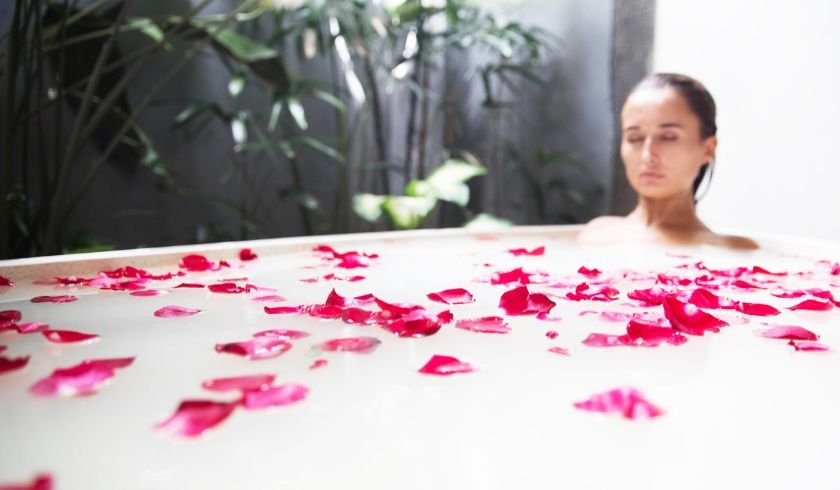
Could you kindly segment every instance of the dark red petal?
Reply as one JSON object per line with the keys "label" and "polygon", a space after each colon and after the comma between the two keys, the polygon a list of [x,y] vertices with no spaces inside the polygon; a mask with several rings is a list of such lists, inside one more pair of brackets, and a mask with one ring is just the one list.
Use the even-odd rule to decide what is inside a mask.
{"label": "dark red petal", "polygon": [[217,284],[212,284],[208,286],[208,290],[211,292],[223,294],[236,294],[245,292],[245,289],[236,285],[235,283],[231,282],[225,282]]}
{"label": "dark red petal", "polygon": [[347,299],[336,292],[335,289],[332,289],[326,300],[324,304],[328,306],[334,306],[343,307],[347,305]]}
{"label": "dark red petal", "polygon": [[789,345],[792,345],[796,351],[826,351],[831,350],[829,346],[818,342],[812,341],[798,341],[790,340]]}
{"label": "dark red petal", "polygon": [[730,285],[738,288],[747,290],[758,289],[765,289],[765,288],[749,282],[740,279],[729,282]]}
{"label": "dark red petal", "polygon": [[182,283],[173,287],[175,288],[204,288],[205,286],[204,284],[198,283]]}
{"label": "dark red petal", "polygon": [[347,338],[340,338],[327,341],[319,345],[320,350],[334,352],[351,352],[367,354],[372,352],[380,345],[381,341],[374,337],[351,337]]}
{"label": "dark red petal", "polygon": [[49,329],[49,325],[44,323],[34,322],[28,322],[24,323],[16,324],[15,327],[18,333],[23,334],[27,334],[46,331],[45,330]]}
{"label": "dark red petal", "polygon": [[41,396],[55,396],[59,395],[72,396],[92,394],[103,384],[115,374],[114,368],[107,364],[85,361],[81,363],[67,368],[53,370],[52,374],[38,381],[29,388],[31,393]]}
{"label": "dark red petal", "polygon": [[516,248],[507,250],[507,252],[515,256],[539,256],[544,255],[545,251],[545,246],[539,246],[530,251],[524,248]]}
{"label": "dark red petal", "polygon": [[22,318],[22,313],[18,310],[4,310],[0,312],[0,322],[19,322]]}
{"label": "dark red petal", "polygon": [[266,295],[264,296],[260,296],[251,298],[252,301],[259,302],[281,302],[286,301],[285,297],[277,295]]}
{"label": "dark red petal", "polygon": [[133,296],[144,297],[150,297],[164,295],[169,293],[165,290],[155,289],[148,289],[144,290],[134,291],[128,294]]}
{"label": "dark red petal", "polygon": [[422,309],[424,308],[418,305],[406,304],[390,303],[380,299],[381,298],[374,298],[375,302],[382,310],[387,312],[396,317],[406,315],[415,310]]}
{"label": "dark red petal", "polygon": [[828,300],[824,302],[812,299],[808,299],[788,308],[790,310],[796,310],[819,311],[827,311],[832,310],[834,306],[832,302]]}
{"label": "dark red petal", "polygon": [[819,336],[810,330],[797,326],[786,326],[775,326],[769,329],[759,332],[762,337],[777,339],[800,340],[814,341],[818,340]]}
{"label": "dark red petal", "polygon": [[70,343],[90,341],[99,338],[99,336],[95,334],[89,334],[81,332],[65,330],[46,330],[41,332],[44,337],[49,341],[56,343]]}
{"label": "dark red petal", "polygon": [[446,310],[437,314],[437,318],[440,323],[442,324],[446,324],[450,323],[454,320],[454,316],[451,312],[450,310]]}
{"label": "dark red petal", "polygon": [[627,293],[628,298],[640,301],[650,305],[661,305],[662,301],[666,295],[673,294],[673,291],[657,286],[648,289],[634,290]]}
{"label": "dark red petal", "polygon": [[688,302],[700,308],[717,309],[737,309],[738,303],[728,298],[718,296],[706,289],[702,288],[698,288],[692,292]]}
{"label": "dark red petal", "polygon": [[427,296],[430,300],[447,304],[465,304],[472,303],[475,301],[472,295],[468,290],[461,288],[455,288],[427,294]]}
{"label": "dark red petal", "polygon": [[785,276],[789,274],[786,272],[771,272],[759,266],[753,266],[752,270],[751,271],[752,274],[757,274],[759,273],[768,275],[779,276]]}
{"label": "dark red petal", "polygon": [[84,278],[73,276],[67,277],[56,277],[54,278],[56,282],[62,285],[85,285],[91,281],[91,279]]}
{"label": "dark red petal", "polygon": [[303,400],[308,394],[308,388],[299,384],[285,384],[256,390],[246,391],[243,395],[242,405],[249,410],[261,409],[271,407],[289,405]]}
{"label": "dark red petal", "polygon": [[290,306],[268,307],[264,307],[265,313],[270,314],[298,314],[303,313],[307,311],[307,307],[302,305],[298,305],[296,306]]}
{"label": "dark red petal", "polygon": [[313,362],[309,367],[310,370],[318,369],[327,365],[328,361],[325,359],[317,359],[313,361]]}
{"label": "dark red petal", "polygon": [[671,295],[666,297],[663,301],[663,308],[665,316],[671,323],[674,328],[690,335],[703,335],[706,331],[719,332],[719,328],[729,324],[701,310],[696,306],[692,304],[680,301],[676,296]]}
{"label": "dark red petal", "polygon": [[550,330],[546,332],[545,336],[550,339],[554,339],[558,337],[558,332],[553,330]]}
{"label": "dark red petal", "polygon": [[214,269],[215,264],[207,259],[205,256],[197,254],[193,254],[182,257],[178,267],[195,272],[200,272]]}
{"label": "dark red petal", "polygon": [[337,319],[342,317],[343,308],[338,306],[326,305],[312,305],[308,311],[309,315],[317,318],[326,319]]}
{"label": "dark red petal", "polygon": [[0,485],[0,490],[53,490],[54,488],[52,478],[50,475],[39,475],[30,483],[22,484]]}
{"label": "dark red petal", "polygon": [[346,323],[362,325],[370,325],[376,323],[376,313],[356,307],[350,307],[343,310],[341,314],[341,319]]}
{"label": "dark red petal", "polygon": [[177,436],[188,437],[195,437],[200,435],[205,431],[217,425],[223,421],[231,414],[239,402],[220,402],[209,400],[186,400],[181,402],[173,415],[165,421],[157,424],[155,428],[166,430]]}
{"label": "dark red petal", "polygon": [[544,315],[542,319],[546,319],[545,315],[549,313],[556,304],[548,298],[545,294],[539,293],[530,293],[528,299],[528,305],[527,312],[532,313],[536,312],[536,313]]}
{"label": "dark red petal", "polygon": [[239,251],[239,259],[242,261],[250,261],[255,260],[258,256],[249,248],[244,248]]}
{"label": "dark red petal", "polygon": [[467,363],[461,361],[455,357],[439,355],[433,355],[427,363],[418,370],[420,373],[446,376],[459,373],[468,373],[476,370],[474,367]]}
{"label": "dark red petal", "polygon": [[737,302],[736,310],[742,313],[755,316],[773,316],[781,314],[781,311],[772,306],[764,304],[744,302]]}
{"label": "dark red petal", "polygon": [[0,374],[17,370],[22,368],[26,366],[29,360],[29,356],[27,356],[16,358],[8,358],[0,355]]}
{"label": "dark red petal", "polygon": [[423,337],[432,335],[438,332],[442,325],[432,317],[424,310],[412,310],[409,314],[388,322],[382,327],[401,337]]}
{"label": "dark red petal", "polygon": [[526,272],[520,267],[508,271],[496,272],[490,279],[490,283],[496,285],[504,285],[517,283],[523,285],[533,283],[546,283],[549,277],[545,274],[540,272],[529,273],[531,272]]}
{"label": "dark red petal", "polygon": [[97,359],[87,360],[83,361],[84,364],[88,364],[97,366],[102,367],[106,367],[112,369],[120,369],[126,367],[130,365],[135,361],[135,357],[129,357],[125,358],[113,358]]}
{"label": "dark red petal", "polygon": [[295,330],[283,329],[272,329],[270,330],[264,330],[253,334],[253,337],[268,337],[281,338],[289,340],[295,340],[307,337],[311,334],[307,332]]}
{"label": "dark red petal", "polygon": [[0,345],[0,353],[4,352],[8,347],[5,345]]}
{"label": "dark red petal", "polygon": [[555,346],[548,349],[548,351],[552,353],[567,356],[571,355],[570,354],[568,348],[558,347]]}
{"label": "dark red petal", "polygon": [[503,309],[507,315],[517,315],[523,313],[527,309],[529,304],[528,300],[530,295],[526,286],[520,286],[503,293],[500,298],[499,307]]}
{"label": "dark red petal", "polygon": [[251,340],[239,342],[234,342],[223,344],[216,344],[215,350],[220,353],[228,353],[238,355],[253,360],[266,359],[276,357],[288,351],[293,345],[285,340],[280,338],[270,337],[256,337]]}
{"label": "dark red petal", "polygon": [[271,374],[259,374],[255,375],[251,375],[232,377],[210,379],[202,382],[202,388],[212,391],[218,392],[237,391],[256,390],[270,387],[275,379],[275,375]]}
{"label": "dark red petal", "polygon": [[581,266],[577,272],[589,278],[596,278],[602,274],[602,272],[596,268],[590,269],[585,266]]}
{"label": "dark red petal", "polygon": [[474,332],[487,333],[505,334],[511,331],[509,326],[502,317],[494,316],[490,316],[472,319],[464,319],[456,321],[456,327],[462,329]]}
{"label": "dark red petal", "polygon": [[638,390],[631,388],[617,388],[603,393],[599,393],[594,395],[585,401],[573,403],[575,407],[583,410],[604,413],[609,413],[618,412],[625,418],[633,420],[640,419],[654,418],[663,414],[663,411],[645,399]]}
{"label": "dark red petal", "polygon": [[657,345],[663,341],[675,345],[680,345],[686,342],[687,338],[673,328],[669,327],[663,327],[658,325],[637,320],[630,320],[627,326],[627,336],[634,341],[640,340],[647,345]]}
{"label": "dark red petal", "polygon": [[771,295],[776,297],[785,299],[794,298],[798,298],[803,296],[806,294],[805,291],[799,290],[789,291],[779,290],[770,293]]}
{"label": "dark red petal", "polygon": [[194,309],[173,305],[169,306],[166,306],[159,309],[154,312],[154,316],[162,318],[182,317],[194,315],[203,311],[199,309]]}
{"label": "dark red petal", "polygon": [[14,281],[4,276],[0,275],[0,286],[14,287],[15,285]]}
{"label": "dark red petal", "polygon": [[79,298],[71,295],[60,295],[58,296],[41,296],[33,297],[31,300],[32,303],[66,303],[75,301]]}

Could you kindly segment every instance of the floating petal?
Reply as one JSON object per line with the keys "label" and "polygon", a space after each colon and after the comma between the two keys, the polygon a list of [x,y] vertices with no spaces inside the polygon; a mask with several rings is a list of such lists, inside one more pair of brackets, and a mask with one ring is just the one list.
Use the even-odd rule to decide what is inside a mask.
{"label": "floating petal", "polygon": [[671,323],[674,328],[690,335],[698,335],[702,336],[706,331],[719,332],[719,327],[727,326],[728,323],[713,316],[701,310],[695,305],[681,301],[675,296],[671,295],[666,297],[663,301],[663,308],[665,316]]}
{"label": "floating petal", "polygon": [[456,327],[462,329],[474,332],[485,333],[505,334],[511,331],[509,326],[502,317],[494,316],[490,316],[472,319],[464,319],[456,321]]}
{"label": "floating petal", "polygon": [[249,248],[244,248],[239,251],[239,259],[244,262],[247,261],[251,261],[256,259],[259,257]]}
{"label": "floating petal", "polygon": [[154,316],[162,318],[182,317],[194,315],[203,311],[199,309],[194,309],[173,305],[169,306],[166,306],[159,309],[154,312]]}
{"label": "floating petal", "polygon": [[351,337],[347,338],[340,338],[327,341],[319,345],[320,350],[335,352],[351,352],[367,354],[372,352],[380,345],[381,341],[374,337]]}
{"label": "floating petal", "polygon": [[418,370],[420,373],[447,376],[454,374],[472,372],[476,370],[473,366],[454,357],[441,355],[433,355],[427,363]]}
{"label": "floating petal", "polygon": [[242,403],[245,408],[250,410],[261,409],[271,407],[289,405],[303,400],[308,394],[308,388],[302,385],[290,383],[256,390],[246,391],[243,395]]}
{"label": "floating petal", "polygon": [[545,251],[545,246],[539,246],[530,251],[525,248],[516,248],[507,250],[507,252],[515,256],[540,256],[544,255]]}
{"label": "floating petal", "polygon": [[29,356],[27,356],[16,358],[8,358],[0,355],[0,374],[6,373],[20,369],[26,366],[29,361]]}
{"label": "floating petal", "polygon": [[273,329],[269,330],[264,330],[253,334],[253,337],[266,337],[281,338],[289,340],[295,340],[307,337],[310,335],[308,332],[286,329]]}
{"label": "floating petal", "polygon": [[472,295],[468,290],[461,288],[455,288],[427,294],[427,296],[430,300],[447,304],[465,304],[472,303],[475,301]]}
{"label": "floating petal", "polygon": [[819,336],[810,330],[797,326],[786,326],[775,326],[769,329],[761,331],[760,334],[763,337],[776,339],[799,340],[815,341],[818,340]]}
{"label": "floating petal", "polygon": [[257,390],[270,387],[275,379],[275,375],[271,374],[259,374],[255,375],[251,375],[232,377],[218,378],[207,380],[202,383],[202,388],[216,392],[239,391]]}
{"label": "floating petal", "polygon": [[181,402],[176,411],[169,419],[158,424],[155,428],[166,430],[177,436],[188,437],[196,437],[225,420],[237,406],[238,402],[220,402],[209,400],[186,400]]}
{"label": "floating petal", "polygon": [[41,296],[33,297],[30,301],[33,303],[65,303],[72,302],[78,300],[78,298],[72,295],[60,295],[56,296]]}
{"label": "floating petal", "polygon": [[617,412],[621,414],[624,418],[632,420],[654,418],[663,414],[663,411],[645,399],[638,390],[631,388],[618,388],[602,393],[596,394],[585,401],[573,403],[575,407],[582,410],[604,413],[612,413]]}
{"label": "floating petal", "polygon": [[273,337],[256,337],[251,340],[239,342],[234,342],[223,344],[216,344],[215,350],[220,353],[228,353],[238,355],[253,360],[266,359],[276,357],[288,351],[293,345],[284,339]]}
{"label": "floating petal", "polygon": [[91,341],[100,337],[95,334],[89,334],[81,332],[66,330],[46,330],[41,332],[42,334],[48,341],[56,343],[73,343]]}

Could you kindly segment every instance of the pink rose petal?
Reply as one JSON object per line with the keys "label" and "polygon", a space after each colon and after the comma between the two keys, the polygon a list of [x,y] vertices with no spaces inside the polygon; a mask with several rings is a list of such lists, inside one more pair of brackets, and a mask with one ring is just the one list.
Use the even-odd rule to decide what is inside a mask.
{"label": "pink rose petal", "polygon": [[0,355],[0,374],[2,374],[20,369],[26,366],[29,360],[29,356],[27,356],[16,358],[8,358]]}
{"label": "pink rose petal", "polygon": [[830,300],[822,301],[808,299],[788,308],[789,310],[824,311],[828,311],[833,309],[834,305]]}
{"label": "pink rose petal", "polygon": [[15,327],[18,333],[23,334],[29,334],[38,332],[42,332],[49,329],[49,325],[44,323],[35,322],[17,323]]}
{"label": "pink rose petal", "polygon": [[569,350],[566,348],[560,347],[556,347],[556,346],[548,349],[548,353],[549,352],[560,355],[569,356],[570,354]]}
{"label": "pink rose petal", "polygon": [[818,342],[812,341],[800,341],[790,340],[789,345],[793,346],[796,351],[826,351],[831,350],[829,346]]}
{"label": "pink rose petal", "polygon": [[612,413],[617,412],[621,414],[624,418],[632,420],[654,418],[663,414],[663,411],[645,399],[638,390],[631,388],[619,388],[596,394],[585,401],[573,403],[575,407],[582,410],[604,413]]}
{"label": "pink rose petal", "polygon": [[252,301],[259,302],[281,302],[286,301],[285,297],[277,295],[265,295],[251,298]]}
{"label": "pink rose petal", "polygon": [[269,330],[264,330],[253,334],[253,337],[267,337],[280,338],[290,340],[295,340],[307,337],[311,334],[307,332],[287,329],[273,329]]}
{"label": "pink rose petal", "polygon": [[416,309],[401,317],[390,321],[383,325],[383,328],[401,337],[423,337],[432,335],[438,332],[441,328],[441,324],[425,310]]}
{"label": "pink rose petal", "polygon": [[231,414],[239,402],[220,402],[209,400],[186,400],[181,402],[173,415],[165,421],[157,424],[156,428],[166,430],[175,435],[185,437],[194,437],[199,436],[204,432],[222,422]]}
{"label": "pink rose petal", "polygon": [[107,381],[115,375],[115,370],[129,365],[133,362],[133,358],[120,358],[116,359],[102,359],[86,360],[69,368],[55,369],[51,375],[39,380],[30,387],[30,393],[41,396],[76,396],[93,394]]}
{"label": "pink rose petal", "polygon": [[52,490],[54,489],[52,477],[49,475],[39,475],[34,478],[31,483],[23,484],[0,485],[0,490]]}
{"label": "pink rose petal", "polygon": [[718,296],[706,289],[702,288],[698,288],[692,292],[688,302],[700,308],[717,309],[737,309],[738,303],[726,297]]}
{"label": "pink rose petal", "polygon": [[774,291],[770,293],[773,296],[784,299],[797,298],[804,296],[806,294],[805,291],[797,290],[792,291],[778,290],[779,291]]}
{"label": "pink rose petal", "polygon": [[18,310],[4,310],[0,312],[0,323],[5,323],[7,322],[12,323],[20,321],[22,318],[22,313]]}
{"label": "pink rose petal", "polygon": [[246,391],[243,395],[242,405],[247,409],[250,410],[289,405],[303,400],[308,395],[308,388],[302,385],[290,383],[271,387],[267,387],[257,390]]}
{"label": "pink rose petal", "polygon": [[819,336],[810,330],[797,326],[775,326],[771,328],[760,332],[761,336],[766,338],[795,340],[801,340],[814,341],[818,340]]}
{"label": "pink rose petal", "polygon": [[719,327],[727,326],[728,323],[713,316],[701,310],[692,304],[681,301],[675,296],[671,295],[664,298],[662,306],[664,311],[665,316],[671,323],[674,328],[688,334],[702,336],[706,331],[719,332]]}
{"label": "pink rose petal", "polygon": [[509,326],[502,317],[494,316],[490,316],[472,319],[464,319],[456,321],[456,328],[458,328],[474,332],[485,333],[505,334],[511,331]]}
{"label": "pink rose petal", "polygon": [[207,287],[210,292],[222,294],[237,294],[245,292],[245,289],[239,286],[232,282],[225,282],[217,284],[212,284]]}
{"label": "pink rose petal", "polygon": [[4,352],[8,347],[5,345],[0,345],[0,353]]}
{"label": "pink rose petal", "polygon": [[249,248],[244,248],[239,251],[239,259],[244,262],[247,261],[251,261],[256,259],[259,257]]}
{"label": "pink rose petal", "polygon": [[340,338],[327,341],[319,345],[320,350],[334,352],[351,352],[367,354],[372,352],[380,345],[381,341],[374,337],[351,337],[347,338]]}
{"label": "pink rose petal", "polygon": [[309,367],[310,370],[313,370],[321,368],[327,365],[328,361],[325,359],[317,359],[313,361],[313,362]]}
{"label": "pink rose petal", "polygon": [[764,304],[744,302],[736,302],[736,311],[749,315],[756,316],[773,316],[781,314],[781,311],[772,306]]}
{"label": "pink rose petal", "polygon": [[95,334],[89,334],[81,332],[66,330],[46,330],[41,332],[42,334],[48,341],[56,343],[73,343],[91,341],[100,337]]}
{"label": "pink rose petal", "polygon": [[91,279],[73,276],[67,277],[55,277],[54,279],[56,283],[63,285],[84,285],[90,283]]}
{"label": "pink rose petal", "polygon": [[275,375],[271,374],[259,374],[255,375],[251,375],[232,377],[218,378],[207,380],[202,383],[202,388],[216,392],[239,391],[257,390],[270,387],[275,379]]}
{"label": "pink rose petal", "polygon": [[321,254],[325,259],[333,262],[335,267],[351,269],[368,267],[372,259],[378,258],[378,254],[359,253],[361,252],[351,251],[340,253],[331,247],[326,245],[314,246],[314,251]]}
{"label": "pink rose petal", "polygon": [[317,318],[326,319],[336,319],[341,318],[343,312],[343,308],[339,306],[327,305],[312,305],[308,310],[309,315]]}
{"label": "pink rose petal", "polygon": [[461,288],[455,288],[427,294],[427,296],[430,300],[447,304],[465,304],[472,303],[475,301],[472,295],[468,290]]}
{"label": "pink rose petal", "polygon": [[205,285],[201,283],[182,283],[173,287],[176,288],[197,289],[206,287],[205,286]]}
{"label": "pink rose petal", "polygon": [[4,276],[0,275],[0,286],[13,287],[15,287],[15,282],[10,279]]}
{"label": "pink rose petal", "polygon": [[437,317],[438,321],[442,324],[446,324],[450,323],[454,320],[454,316],[451,312],[450,310],[446,310],[439,313],[438,313]]}
{"label": "pink rose petal", "polygon": [[441,355],[433,355],[427,363],[418,370],[419,373],[447,376],[454,374],[472,372],[476,370],[473,366],[454,357]]}
{"label": "pink rose petal", "polygon": [[273,337],[256,337],[250,340],[239,342],[234,342],[222,344],[216,344],[215,350],[220,353],[227,353],[241,356],[253,360],[266,359],[276,357],[288,351],[293,345],[284,339]]}
{"label": "pink rose petal", "polygon": [[173,305],[171,306],[166,306],[159,309],[154,312],[154,316],[162,318],[182,317],[194,315],[203,311],[199,309],[194,309]]}
{"label": "pink rose petal", "polygon": [[581,342],[585,345],[592,347],[613,347],[617,346],[630,345],[630,339],[625,335],[619,335],[596,333],[591,333]]}
{"label": "pink rose petal", "polygon": [[547,275],[540,272],[525,272],[522,267],[518,267],[509,271],[496,272],[490,279],[490,283],[495,285],[519,284],[524,285],[534,283],[543,283],[547,282]]}
{"label": "pink rose petal", "polygon": [[133,291],[129,293],[131,296],[144,297],[151,297],[164,295],[169,293],[165,290],[155,289],[148,289],[146,290]]}
{"label": "pink rose petal", "polygon": [[59,295],[57,296],[41,296],[33,297],[30,301],[33,303],[67,303],[72,302],[78,300],[78,298],[74,296],[70,295]]}
{"label": "pink rose petal", "polygon": [[673,345],[680,345],[686,342],[687,338],[675,329],[670,327],[663,327],[656,324],[649,323],[638,320],[630,320],[627,326],[627,336],[634,342],[642,341],[646,345],[658,345],[662,342],[666,342]]}
{"label": "pink rose petal", "polygon": [[603,285],[595,289],[590,288],[589,284],[585,283],[577,285],[574,292],[569,292],[566,294],[566,298],[576,301],[586,300],[597,301],[615,301],[620,292],[616,289],[607,285]]}
{"label": "pink rose petal", "polygon": [[558,331],[550,330],[545,333],[545,336],[550,339],[556,339],[559,335]]}
{"label": "pink rose petal", "polygon": [[602,274],[602,272],[596,268],[590,269],[585,266],[581,266],[577,272],[587,277],[592,279],[596,278]]}
{"label": "pink rose petal", "polygon": [[350,307],[343,310],[341,314],[341,319],[346,323],[361,325],[370,325],[376,323],[377,319],[377,314],[374,312],[354,307]]}
{"label": "pink rose petal", "polygon": [[501,308],[509,315],[517,315],[522,313],[528,308],[528,299],[530,295],[526,286],[520,286],[503,293],[500,299],[499,306]]}
{"label": "pink rose petal", "polygon": [[507,250],[507,252],[515,256],[540,256],[544,255],[545,251],[545,246],[539,246],[530,251],[524,248],[516,248]]}
{"label": "pink rose petal", "polygon": [[193,254],[182,257],[178,267],[194,272],[200,272],[219,269],[220,265],[208,260],[205,256],[197,254]]}
{"label": "pink rose petal", "polygon": [[268,307],[264,307],[265,313],[273,315],[274,314],[298,314],[303,313],[307,311],[307,307],[300,305],[295,306],[290,306]]}

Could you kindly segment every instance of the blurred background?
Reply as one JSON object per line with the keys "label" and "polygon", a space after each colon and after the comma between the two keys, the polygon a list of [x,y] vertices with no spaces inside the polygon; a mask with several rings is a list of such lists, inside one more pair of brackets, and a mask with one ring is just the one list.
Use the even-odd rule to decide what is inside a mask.
{"label": "blurred background", "polygon": [[840,17],[840,4],[828,0],[743,2],[662,0],[384,0],[74,1],[16,0],[0,3],[0,25],[4,33],[0,63],[0,258],[110,249],[304,235],[437,227],[583,223],[600,214],[624,214],[636,203],[618,159],[618,113],[626,93],[651,70],[684,72],[704,82],[717,100],[720,147],[712,188],[699,205],[700,216],[713,228],[747,233],[776,232],[840,241],[840,166],[832,148],[838,129],[840,72],[834,55],[840,39],[831,21]]}

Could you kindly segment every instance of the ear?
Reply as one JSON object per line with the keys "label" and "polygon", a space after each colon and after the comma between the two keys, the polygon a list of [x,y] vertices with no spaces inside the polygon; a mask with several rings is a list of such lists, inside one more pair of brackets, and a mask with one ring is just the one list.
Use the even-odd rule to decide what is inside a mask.
{"label": "ear", "polygon": [[703,141],[704,151],[704,156],[707,162],[711,160],[711,159],[715,158],[717,145],[718,141],[716,135],[712,135]]}

